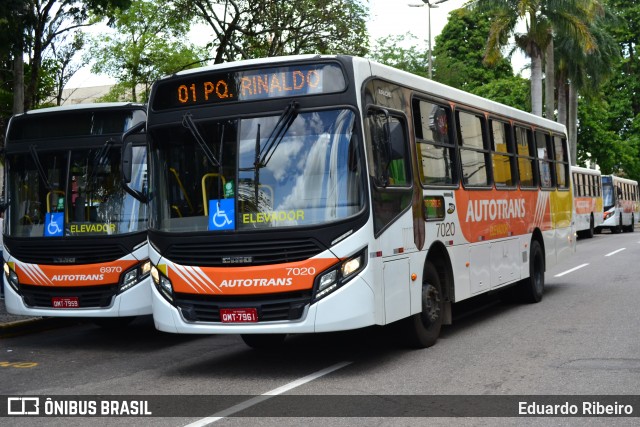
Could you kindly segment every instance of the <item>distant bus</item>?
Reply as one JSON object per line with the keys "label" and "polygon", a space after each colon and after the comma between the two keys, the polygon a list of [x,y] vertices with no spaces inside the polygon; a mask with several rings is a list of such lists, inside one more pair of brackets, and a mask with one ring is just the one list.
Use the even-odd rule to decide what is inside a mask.
{"label": "distant bus", "polygon": [[542,300],[545,270],[575,253],[569,159],[565,126],[360,57],[310,55],[242,61],[181,72],[155,82],[150,96],[147,126],[151,166],[149,242],[152,265],[154,320],[159,330],[177,333],[239,333],[249,346],[258,347],[280,344],[287,334],[336,331],[400,322],[410,344],[424,348],[435,343],[442,324],[451,323],[451,305],[483,293],[512,286],[530,303]]}
{"label": "distant bus", "polygon": [[574,219],[577,233],[581,237],[592,238],[596,229],[603,223],[603,208],[602,185],[601,172],[598,170],[575,166],[571,167],[574,196]]}
{"label": "distant bus", "polygon": [[133,176],[129,183],[123,183],[121,171],[122,134],[127,131],[141,130],[145,126],[146,110],[144,105],[125,103],[91,104],[35,110],[10,118],[5,140],[6,212],[4,235],[4,283],[7,312],[20,315],[93,318],[101,325],[125,325],[135,316],[151,313],[148,248],[146,232],[148,213],[142,192],[146,191],[146,147],[143,143],[131,149]]}
{"label": "distant bus", "polygon": [[638,181],[611,175],[602,176],[603,194],[603,211],[604,209],[603,223],[598,229],[608,228],[613,233],[619,233],[622,231],[633,232],[638,218],[640,206],[639,207],[640,199],[638,193]]}

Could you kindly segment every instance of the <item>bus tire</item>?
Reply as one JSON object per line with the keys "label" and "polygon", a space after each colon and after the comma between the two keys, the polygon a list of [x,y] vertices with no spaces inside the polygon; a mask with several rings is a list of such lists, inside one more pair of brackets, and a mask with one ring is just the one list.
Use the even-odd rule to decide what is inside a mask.
{"label": "bus tire", "polygon": [[621,233],[623,229],[622,214],[620,214],[618,224],[615,226],[611,227],[611,231],[613,234],[617,234]]}
{"label": "bus tire", "polygon": [[405,320],[405,327],[407,342],[411,347],[418,348],[426,348],[434,345],[438,339],[443,321],[444,307],[444,297],[438,273],[433,264],[428,261],[425,265],[425,269],[422,287],[422,311],[413,315]]}
{"label": "bus tire", "polygon": [[594,218],[592,213],[590,216],[590,220],[589,229],[585,231],[585,237],[589,238],[593,238],[594,234]]}
{"label": "bus tire", "polygon": [[529,277],[521,281],[519,285],[519,293],[523,302],[530,303],[537,303],[541,301],[544,293],[545,273],[545,264],[544,255],[540,243],[536,240],[532,240],[530,250]]}
{"label": "bus tire", "polygon": [[627,226],[625,231],[630,232],[634,232],[635,222],[634,216],[633,213],[631,219],[631,223],[628,227]]}
{"label": "bus tire", "polygon": [[245,344],[252,348],[256,350],[272,350],[281,347],[284,343],[287,334],[241,334],[241,337]]}

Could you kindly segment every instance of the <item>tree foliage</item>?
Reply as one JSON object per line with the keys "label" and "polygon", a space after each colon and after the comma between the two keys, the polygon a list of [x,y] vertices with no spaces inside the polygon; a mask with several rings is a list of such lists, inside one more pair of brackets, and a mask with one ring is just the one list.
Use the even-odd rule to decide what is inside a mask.
{"label": "tree foliage", "polygon": [[51,53],[53,47],[60,43],[65,44],[64,40],[68,34],[74,33],[80,28],[91,24],[87,19],[90,13],[108,16],[116,9],[127,7],[131,0],[86,0],[81,2],[76,0],[1,0],[0,9],[0,138],[4,137],[6,123],[11,114],[20,112],[37,107],[55,91],[54,75],[62,69],[55,54]]}
{"label": "tree foliage", "polygon": [[428,50],[420,48],[417,37],[410,33],[405,35],[384,37],[377,40],[369,54],[370,58],[377,62],[397,68],[423,77],[427,77],[428,55]]}
{"label": "tree foliage", "polygon": [[617,17],[607,28],[608,33],[615,39],[620,55],[618,60],[606,69],[612,75],[596,95],[589,98],[589,102],[582,102],[579,111],[578,150],[578,159],[582,160],[589,157],[599,165],[604,173],[616,173],[640,180],[640,96],[640,58],[637,53],[640,40],[640,4],[623,0],[608,0],[606,4],[607,10]]}
{"label": "tree foliage", "polygon": [[[199,64],[204,54],[196,47],[186,42],[186,36],[190,28],[190,20],[183,15],[184,11],[174,7],[169,3],[158,0],[134,0],[127,10],[115,12],[111,25],[116,31],[93,38],[89,54],[93,62],[92,69],[94,73],[108,75],[116,79],[118,83],[113,89],[113,93],[108,95],[109,100],[125,99],[133,101],[146,100],[151,84],[158,78]],[[138,96],[137,90],[140,85],[144,88],[142,98]]]}
{"label": "tree foliage", "polygon": [[472,92],[477,88],[499,79],[513,77],[513,70],[508,58],[500,58],[491,64],[484,64],[484,49],[491,27],[491,20],[489,16],[473,10],[463,9],[458,9],[450,12],[447,23],[440,34],[435,38],[434,58],[434,79],[457,88]]}
{"label": "tree foliage", "polygon": [[192,11],[211,28],[216,38],[208,45],[214,52],[214,62],[219,63],[241,59],[310,53],[325,54],[344,54],[365,55],[368,48],[368,38],[366,27],[367,10],[359,0],[292,0],[288,1],[254,0],[177,0],[178,5]]}

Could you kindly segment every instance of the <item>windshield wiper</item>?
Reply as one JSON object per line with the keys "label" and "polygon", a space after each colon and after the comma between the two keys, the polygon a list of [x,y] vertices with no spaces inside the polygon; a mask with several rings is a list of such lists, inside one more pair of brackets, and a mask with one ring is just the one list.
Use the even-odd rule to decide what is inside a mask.
{"label": "windshield wiper", "polygon": [[47,177],[43,166],[39,159],[38,153],[37,153],[35,145],[31,145],[29,148],[30,153],[35,164],[39,175],[48,191],[52,191],[53,189]]}
{"label": "windshield wiper", "polygon": [[257,157],[255,167],[258,168],[265,167],[268,163],[293,122],[296,118],[298,114],[298,102],[292,101],[283,112],[268,138],[264,146],[260,151]]}
{"label": "windshield wiper", "polygon": [[206,142],[200,133],[190,113],[186,113],[183,117],[183,126],[189,130],[196,141],[200,146],[208,160],[215,166],[219,168],[221,167],[221,164],[207,145]]}
{"label": "windshield wiper", "polygon": [[102,167],[108,165],[108,153],[115,141],[111,138],[106,140],[94,157],[93,159],[91,172],[87,180],[88,185],[92,186],[99,166]]}

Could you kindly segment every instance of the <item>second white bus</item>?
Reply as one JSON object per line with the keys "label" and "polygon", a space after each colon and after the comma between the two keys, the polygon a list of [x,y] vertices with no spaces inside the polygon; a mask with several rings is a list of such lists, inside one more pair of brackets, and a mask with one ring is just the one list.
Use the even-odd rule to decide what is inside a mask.
{"label": "second white bus", "polygon": [[619,233],[623,231],[633,232],[639,213],[638,181],[611,175],[602,176],[603,194],[603,223],[597,230],[599,231],[604,228],[608,228],[613,233]]}
{"label": "second white bus", "polygon": [[603,215],[602,179],[601,172],[598,170],[576,166],[572,166],[571,169],[574,194],[574,218],[576,229],[578,236],[583,237],[592,238],[597,228],[601,226],[604,220]]}

